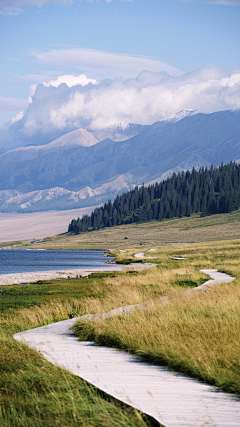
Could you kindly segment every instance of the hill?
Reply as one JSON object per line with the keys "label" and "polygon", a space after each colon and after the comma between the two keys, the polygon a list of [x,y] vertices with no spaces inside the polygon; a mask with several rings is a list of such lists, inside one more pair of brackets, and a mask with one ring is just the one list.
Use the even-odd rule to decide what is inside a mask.
{"label": "hill", "polygon": [[[132,125],[137,135],[127,139],[115,141],[108,138],[96,143],[98,139],[119,131],[109,129],[105,132],[94,135],[82,131],[87,138],[85,145],[64,143],[69,137],[65,135],[54,142],[40,147],[25,147],[21,149],[15,149],[0,156],[0,191],[13,190],[30,198],[30,206],[26,207],[24,203],[14,200],[6,205],[6,201],[9,197],[4,193],[1,204],[1,211],[11,211],[16,210],[27,212],[36,210],[63,209],[82,207],[105,202],[109,197],[113,197],[124,188],[126,190],[143,183],[158,181],[181,170],[198,169],[202,166],[216,165],[240,159],[240,110],[234,111],[230,110],[208,114],[195,112],[188,114],[180,114],[163,121],[157,122],[150,126],[138,127]],[[84,191],[85,196],[80,197],[76,204],[71,204],[71,194],[63,200],[62,204],[53,197],[47,202],[36,204],[28,194],[34,191],[48,190],[53,188],[58,188],[67,190],[71,192],[78,192],[86,188],[92,190],[102,188],[96,201],[95,196]],[[120,177],[124,185],[115,187],[110,196],[109,189]],[[122,125],[122,139],[126,129]],[[75,135],[79,130],[70,133]]]}
{"label": "hill", "polygon": [[[90,233],[86,232],[81,234],[66,233],[45,238],[36,243],[28,244],[28,240],[21,242],[0,243],[0,246],[11,246],[15,244],[20,248],[20,245],[30,247],[36,249],[57,249],[90,250],[88,249],[110,250],[112,254],[117,254],[118,259],[128,258],[132,257],[132,260],[137,260],[132,255],[138,252],[145,252],[151,248],[155,248],[161,245],[167,249],[168,246],[172,247],[173,253],[177,244],[181,244],[184,253],[186,245],[193,246],[194,243],[209,242],[209,247],[213,248],[214,242],[232,240],[239,241],[240,217],[240,209],[231,213],[213,215],[200,218],[200,214],[194,214],[189,217],[166,219],[162,221],[158,221],[154,220],[142,223],[138,223],[126,224],[114,227],[95,230]],[[39,214],[27,214],[30,215],[41,215]],[[127,253],[120,251],[127,250]]]}
{"label": "hill", "polygon": [[232,212],[240,207],[240,165],[233,163],[215,168],[202,168],[198,171],[195,170],[174,174],[169,178],[158,184],[147,186],[137,187],[133,190],[116,197],[113,203],[109,200],[103,207],[97,208],[92,212],[91,216],[85,214],[82,218],[72,220],[67,231],[78,234],[87,231],[91,231],[105,227],[110,227],[123,224],[148,221],[154,219],[161,221],[166,218],[189,216],[193,213],[201,212],[201,216],[211,215],[221,213]]}

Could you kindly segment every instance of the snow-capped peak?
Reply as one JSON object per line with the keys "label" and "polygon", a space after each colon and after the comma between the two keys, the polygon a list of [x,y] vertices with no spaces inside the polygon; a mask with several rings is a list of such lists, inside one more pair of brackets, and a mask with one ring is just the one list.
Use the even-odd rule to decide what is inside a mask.
{"label": "snow-capped peak", "polygon": [[192,116],[197,114],[202,113],[204,114],[204,111],[202,110],[184,109],[186,110],[181,110],[181,111],[168,117],[163,121],[166,121],[177,122],[188,116]]}

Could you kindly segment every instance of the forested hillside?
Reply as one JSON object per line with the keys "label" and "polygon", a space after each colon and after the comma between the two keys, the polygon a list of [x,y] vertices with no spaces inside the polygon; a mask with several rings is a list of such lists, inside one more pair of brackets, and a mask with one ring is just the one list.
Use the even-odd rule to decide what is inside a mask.
{"label": "forested hillside", "polygon": [[172,177],[154,185],[137,187],[133,190],[116,197],[113,203],[109,200],[103,207],[95,209],[90,216],[85,214],[81,219],[73,219],[69,225],[68,231],[76,234],[97,229],[129,223],[147,221],[155,219],[160,221],[165,218],[189,216],[193,213],[201,212],[202,216],[220,213],[230,212],[240,207],[240,165],[231,162],[230,164],[220,166],[216,168],[200,168],[199,172],[193,168],[191,172],[182,172],[177,175],[174,173]]}

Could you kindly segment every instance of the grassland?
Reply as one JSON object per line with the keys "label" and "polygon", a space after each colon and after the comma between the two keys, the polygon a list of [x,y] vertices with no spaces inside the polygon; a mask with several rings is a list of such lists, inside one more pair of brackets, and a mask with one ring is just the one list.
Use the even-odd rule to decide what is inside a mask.
{"label": "grassland", "polygon": [[[222,389],[240,394],[240,347],[239,343],[240,329],[240,268],[239,263],[240,246],[239,231],[240,211],[232,213],[202,218],[195,216],[187,218],[116,227],[75,236],[67,235],[53,236],[31,246],[37,248],[68,249],[109,249],[119,263],[134,260],[135,252],[144,252],[143,262],[152,262],[156,267],[142,271],[136,267],[127,267],[123,273],[109,273],[96,275],[92,278],[54,282],[41,282],[25,286],[13,286],[1,287],[0,310],[0,425],[5,426],[143,426],[152,425],[151,421],[144,419],[142,415],[108,398],[79,378],[50,364],[34,351],[14,340],[13,333],[89,313],[102,313],[123,305],[134,304],[147,300],[152,301],[150,309],[122,317],[93,323],[83,322],[76,331],[82,339],[92,339],[101,344],[122,348],[154,362],[166,365],[206,382],[216,385]],[[235,281],[190,298],[183,295],[185,290],[202,283],[209,278],[198,270],[204,268],[215,268],[229,273],[236,277]],[[158,297],[169,295],[168,301],[164,306],[158,303]],[[172,256],[184,256],[187,260],[173,260]],[[17,246],[23,247],[28,242],[16,242]],[[146,252],[152,247],[157,248],[157,252]],[[118,252],[123,248],[128,252]]]}
{"label": "grassland", "polygon": [[[102,320],[79,322],[75,328],[75,333],[83,340],[92,340],[99,344],[116,347],[140,356],[149,361],[159,364],[163,364],[207,383],[216,385],[223,390],[240,394],[240,264],[239,260],[240,240],[224,242],[217,242],[209,244],[178,245],[169,247],[160,247],[158,251],[154,253],[154,260],[157,264],[156,272],[147,272],[145,276],[151,275],[152,286],[159,281],[164,282],[168,276],[170,286],[173,282],[180,287],[173,289],[169,288],[169,298],[162,303],[157,299],[157,295],[153,297],[151,306],[144,310],[138,311],[128,315]],[[184,283],[190,285],[194,273],[202,268],[216,268],[221,271],[232,274],[236,278],[234,282],[210,289],[206,292],[189,296],[184,293]],[[171,255],[188,257],[180,261],[169,259]],[[184,281],[179,273],[185,269]],[[157,282],[152,279],[155,273]],[[127,255],[120,253],[119,258]],[[172,268],[175,262],[175,270]]]}
{"label": "grassland", "polygon": [[71,281],[37,283],[26,286],[11,286],[1,289],[0,338],[0,425],[4,427],[14,426],[18,427],[41,426],[92,426],[141,427],[153,426],[153,422],[138,412],[104,395],[96,389],[73,375],[54,366],[45,360],[36,352],[17,342],[12,338],[14,333],[46,324],[62,320],[86,313],[91,305],[98,307],[105,299],[112,300],[113,305],[117,294],[108,283],[109,278],[97,278]]}
{"label": "grassland", "polygon": [[[157,245],[166,245],[178,243],[185,243],[189,242],[193,243],[224,240],[230,240],[239,238],[240,222],[240,210],[231,213],[215,215],[201,218],[199,214],[195,214],[188,218],[176,218],[159,222],[155,221],[139,224],[124,225],[116,227],[108,228],[78,235],[73,235],[65,234],[46,238],[31,246],[35,248],[58,249],[99,249],[110,250],[130,248],[153,247]],[[12,246],[15,244],[19,246],[28,245],[28,241],[3,243],[0,246]]]}

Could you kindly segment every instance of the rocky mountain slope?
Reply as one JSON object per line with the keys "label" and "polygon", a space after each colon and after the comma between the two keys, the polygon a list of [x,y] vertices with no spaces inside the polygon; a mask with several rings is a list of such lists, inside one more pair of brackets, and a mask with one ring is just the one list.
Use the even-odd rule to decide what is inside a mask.
{"label": "rocky mountain slope", "polygon": [[[125,190],[139,184],[157,181],[179,171],[203,166],[218,165],[222,162],[240,159],[240,110],[218,112],[211,114],[206,114],[195,111],[182,112],[164,121],[157,122],[150,126],[130,125],[126,126],[120,125],[114,129],[109,128],[101,132],[91,133],[81,129],[70,133],[44,146],[19,148],[0,155],[0,190],[5,191],[0,193],[0,205],[2,211],[38,209],[65,209],[74,207],[91,205],[105,201],[109,197],[114,197],[121,189]],[[6,190],[17,191],[11,202],[7,202]],[[122,140],[127,129],[138,133],[130,138]],[[46,203],[49,192],[42,194],[42,190],[51,190],[52,195]],[[103,136],[108,138],[99,141]],[[36,196],[40,198],[35,203]],[[75,193],[70,194],[62,190]],[[74,205],[70,200],[75,200]]]}

